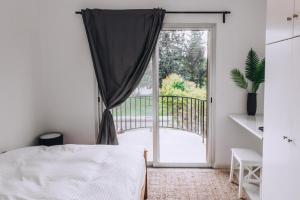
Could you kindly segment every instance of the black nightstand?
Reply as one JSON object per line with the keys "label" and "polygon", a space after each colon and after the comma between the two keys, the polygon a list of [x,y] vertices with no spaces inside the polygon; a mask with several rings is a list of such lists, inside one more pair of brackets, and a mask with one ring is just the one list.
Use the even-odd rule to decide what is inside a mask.
{"label": "black nightstand", "polygon": [[56,145],[63,145],[63,134],[59,132],[48,132],[46,133],[45,133],[39,136],[39,145],[51,146]]}

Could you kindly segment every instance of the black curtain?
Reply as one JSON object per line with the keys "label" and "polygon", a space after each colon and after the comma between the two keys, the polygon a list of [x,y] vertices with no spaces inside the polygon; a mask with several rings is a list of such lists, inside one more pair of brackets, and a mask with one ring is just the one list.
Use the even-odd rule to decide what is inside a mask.
{"label": "black curtain", "polygon": [[98,84],[99,91],[106,108],[102,115],[102,120],[100,124],[97,144],[118,144],[117,136],[112,115],[110,110],[124,102],[131,94],[141,80],[149,62],[157,41],[163,22],[165,10],[161,9],[125,10],[112,10],[86,9],[81,11],[88,39],[93,62]]}

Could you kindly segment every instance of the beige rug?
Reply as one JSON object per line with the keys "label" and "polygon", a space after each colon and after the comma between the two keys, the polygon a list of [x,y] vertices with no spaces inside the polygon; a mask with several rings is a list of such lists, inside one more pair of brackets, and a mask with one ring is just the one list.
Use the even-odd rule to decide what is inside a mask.
{"label": "beige rug", "polygon": [[234,200],[238,199],[237,196],[237,192],[238,188],[237,184],[229,183],[228,179],[229,177],[229,172],[224,170],[204,169],[194,169],[172,168],[174,169],[166,168],[148,168],[148,199],[151,200]]}

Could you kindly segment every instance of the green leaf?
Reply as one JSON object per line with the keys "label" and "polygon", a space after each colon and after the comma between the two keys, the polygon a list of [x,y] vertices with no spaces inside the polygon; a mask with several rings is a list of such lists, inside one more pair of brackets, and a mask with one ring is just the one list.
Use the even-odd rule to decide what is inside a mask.
{"label": "green leaf", "polygon": [[259,85],[264,82],[265,78],[265,59],[262,59],[258,65],[257,64],[255,75],[255,80],[253,82],[253,92],[255,92],[259,89]]}
{"label": "green leaf", "polygon": [[232,80],[236,83],[236,85],[244,89],[247,89],[248,85],[247,80],[246,82],[244,75],[240,72],[241,71],[237,69],[233,69],[231,72],[231,76]]}
{"label": "green leaf", "polygon": [[262,59],[260,63],[257,65],[256,72],[255,82],[258,83],[263,83],[265,79],[265,59]]}
{"label": "green leaf", "polygon": [[178,90],[184,91],[185,90],[185,86],[184,81],[177,81],[173,83],[172,87],[175,89],[180,89]]}
{"label": "green leaf", "polygon": [[259,59],[256,53],[253,49],[251,49],[248,54],[246,61],[245,74],[247,79],[249,79],[249,80],[254,82],[256,78],[256,67],[257,67],[259,63]]}

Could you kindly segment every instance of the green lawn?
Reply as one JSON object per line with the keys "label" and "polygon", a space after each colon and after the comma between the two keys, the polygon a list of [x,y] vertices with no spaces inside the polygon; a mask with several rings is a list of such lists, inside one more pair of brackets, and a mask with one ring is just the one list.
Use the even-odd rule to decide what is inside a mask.
{"label": "green lawn", "polygon": [[[152,116],[152,99],[151,95],[146,97],[132,97],[127,99],[122,105],[117,107],[118,108],[113,109],[113,115],[116,116]],[[176,114],[177,110],[177,105],[178,107],[178,112],[181,112],[183,105],[183,110],[189,110],[193,109],[193,111],[198,110],[198,105],[200,105],[200,102],[196,101],[193,99],[191,105],[191,99],[183,99],[183,103],[181,98],[170,98],[167,99],[165,96],[163,103],[162,105],[162,98],[159,99],[159,115],[162,116],[172,115],[172,105],[173,107],[173,114]]]}

